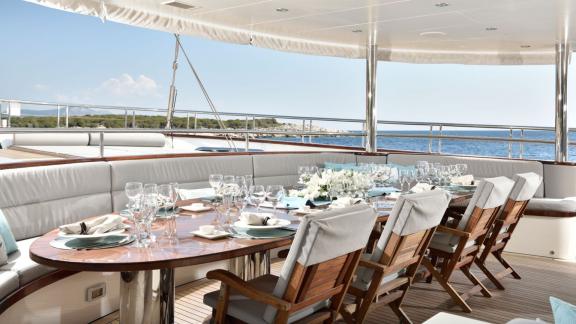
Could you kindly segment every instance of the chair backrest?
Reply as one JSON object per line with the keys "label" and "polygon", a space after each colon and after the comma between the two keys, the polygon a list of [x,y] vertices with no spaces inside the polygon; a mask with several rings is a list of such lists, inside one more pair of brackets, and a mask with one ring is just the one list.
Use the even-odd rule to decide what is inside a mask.
{"label": "chair backrest", "polygon": [[[294,304],[290,311],[292,313],[308,306],[312,306],[330,299],[338,295],[343,297],[356,268],[363,249],[366,245],[376,219],[376,212],[369,205],[357,205],[337,210],[324,212],[303,217],[281,272],[273,294]],[[263,317],[268,322],[273,322],[277,314],[275,307],[267,306]]]}
{"label": "chair backrest", "polygon": [[[506,177],[484,178],[479,184],[462,218],[459,223],[457,228],[471,234],[470,239],[471,241],[487,233],[493,223],[497,214],[506,201],[515,182]],[[457,244],[459,237],[452,237],[453,244]]]}
{"label": "chair backrest", "polygon": [[[396,272],[418,261],[418,257],[423,254],[435,229],[439,225],[451,199],[450,194],[443,190],[434,190],[427,192],[403,195],[399,197],[392,210],[370,260],[389,267],[387,273]],[[369,283],[372,277],[372,270],[362,268],[358,273],[358,279]]]}
{"label": "chair backrest", "polygon": [[506,202],[500,213],[489,238],[486,240],[485,245],[488,247],[483,254],[498,250],[503,250],[513,231],[516,225],[523,214],[528,203],[534,196],[542,181],[542,177],[534,172],[517,174],[513,177],[514,185]]}

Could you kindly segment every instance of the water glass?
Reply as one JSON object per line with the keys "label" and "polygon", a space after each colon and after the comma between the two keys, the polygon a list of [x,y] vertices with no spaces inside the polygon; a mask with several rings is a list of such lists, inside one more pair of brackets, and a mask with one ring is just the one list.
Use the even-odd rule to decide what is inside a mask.
{"label": "water glass", "polygon": [[263,185],[254,185],[249,187],[249,198],[251,203],[257,207],[257,210],[259,213],[260,205],[265,201],[266,197],[266,191]]}
{"label": "water glass", "polygon": [[466,165],[468,164],[456,164],[456,168],[458,172],[458,175],[461,176],[466,174],[468,166]]}
{"label": "water glass", "polygon": [[209,177],[209,183],[212,189],[214,189],[215,194],[217,195],[219,189],[222,184],[223,180],[223,175],[221,174],[210,174]]}
{"label": "water glass", "polygon": [[138,199],[143,192],[143,184],[140,182],[127,182],[125,186],[125,193],[128,199],[131,200]]}
{"label": "water glass", "polygon": [[270,185],[267,187],[266,194],[266,199],[272,203],[273,207],[274,215],[276,212],[278,203],[283,199],[284,195],[284,189],[282,185]]}
{"label": "water glass", "polygon": [[154,219],[157,212],[158,206],[158,196],[153,194],[146,194],[142,196],[140,206],[139,212],[135,214],[135,218],[136,224],[139,228],[137,231],[138,234],[137,239],[137,245],[141,247],[147,247],[154,241],[154,237],[151,232],[151,225]]}
{"label": "water glass", "polygon": [[143,195],[157,195],[158,193],[158,188],[157,184],[151,183],[147,183],[149,184],[145,184],[143,188]]}

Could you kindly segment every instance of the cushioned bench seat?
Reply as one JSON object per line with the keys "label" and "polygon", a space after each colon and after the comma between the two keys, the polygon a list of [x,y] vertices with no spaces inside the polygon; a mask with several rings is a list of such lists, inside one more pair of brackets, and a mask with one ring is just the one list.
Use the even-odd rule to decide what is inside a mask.
{"label": "cushioned bench seat", "polygon": [[534,214],[538,215],[538,212],[553,212],[564,213],[567,217],[571,214],[576,217],[576,197],[568,197],[563,199],[551,198],[533,198],[529,203],[526,209],[528,215]]}
{"label": "cushioned bench seat", "polygon": [[16,273],[18,278],[19,286],[23,286],[40,277],[51,272],[56,271],[56,269],[38,264],[30,259],[29,254],[29,250],[32,243],[36,238],[29,239],[23,240],[17,242],[19,251],[12,253],[8,258],[8,263],[0,267],[0,271],[10,271]]}
{"label": "cushioned bench seat", "polygon": [[4,298],[14,291],[19,288],[19,278],[17,273],[13,271],[0,271],[0,299]]}

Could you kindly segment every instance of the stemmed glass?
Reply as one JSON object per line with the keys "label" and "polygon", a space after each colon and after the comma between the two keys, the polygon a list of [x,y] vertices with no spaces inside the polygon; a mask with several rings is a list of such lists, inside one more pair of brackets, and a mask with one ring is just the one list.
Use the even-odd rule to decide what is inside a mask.
{"label": "stemmed glass", "polygon": [[212,174],[210,175],[209,176],[209,183],[212,189],[214,189],[215,194],[218,195],[218,191],[223,181],[223,175],[219,174]]}
{"label": "stemmed glass", "polygon": [[456,168],[459,176],[465,175],[467,170],[467,164],[456,164]]}
{"label": "stemmed glass", "polygon": [[274,214],[276,214],[277,206],[284,196],[284,189],[282,185],[270,185],[267,187],[266,194],[266,199],[271,202],[273,206],[273,210]]}
{"label": "stemmed glass", "polygon": [[[136,220],[137,215],[136,214],[140,212],[140,207],[141,197],[143,193],[143,184],[140,182],[128,182],[125,186],[125,194],[128,199],[127,209],[133,221],[136,225]],[[137,237],[140,235],[138,226],[135,226],[135,229]]]}
{"label": "stemmed glass", "polygon": [[164,235],[170,239],[176,234],[176,230],[174,217],[175,213],[175,206],[177,195],[176,188],[174,184],[163,184],[158,187],[158,195],[159,207],[163,212],[163,216],[165,220],[165,228]]}
{"label": "stemmed glass", "polygon": [[251,203],[255,205],[257,208],[257,212],[261,211],[260,210],[260,205],[265,201],[266,197],[266,191],[263,185],[254,185],[249,187],[249,195]]}

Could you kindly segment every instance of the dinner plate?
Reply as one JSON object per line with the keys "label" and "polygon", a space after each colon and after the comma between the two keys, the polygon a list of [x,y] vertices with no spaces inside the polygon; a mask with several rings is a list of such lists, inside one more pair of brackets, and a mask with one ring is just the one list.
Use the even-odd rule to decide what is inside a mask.
{"label": "dinner plate", "polygon": [[194,212],[199,212],[208,211],[212,209],[212,207],[208,205],[206,205],[199,207],[190,205],[188,206],[181,206],[180,209],[185,211]]}
{"label": "dinner plate", "polygon": [[70,238],[86,240],[98,240],[114,235],[120,235],[125,233],[126,229],[130,228],[130,226],[123,223],[124,227],[122,228],[110,231],[105,233],[93,234],[68,234],[60,231],[58,234],[59,237]]}
{"label": "dinner plate", "polygon": [[190,232],[196,236],[208,239],[218,239],[230,236],[231,234],[228,232],[219,230],[215,230],[213,233],[209,234],[202,233],[200,230]]}
{"label": "dinner plate", "polygon": [[233,225],[236,227],[244,229],[255,230],[263,230],[281,228],[287,226],[291,224],[291,221],[282,219],[278,219],[279,223],[275,225],[248,225],[240,221],[235,222]]}

